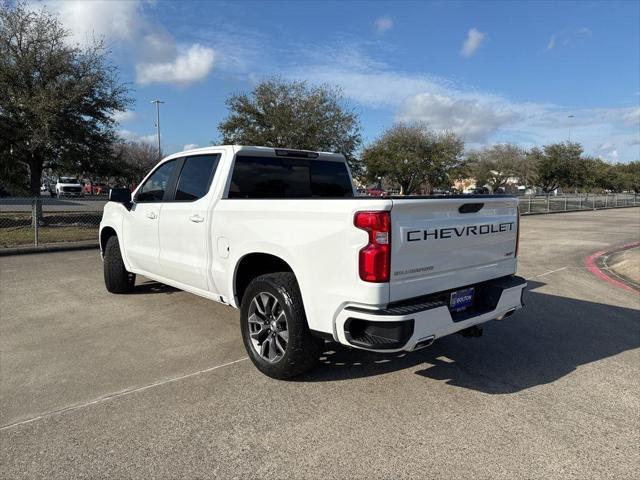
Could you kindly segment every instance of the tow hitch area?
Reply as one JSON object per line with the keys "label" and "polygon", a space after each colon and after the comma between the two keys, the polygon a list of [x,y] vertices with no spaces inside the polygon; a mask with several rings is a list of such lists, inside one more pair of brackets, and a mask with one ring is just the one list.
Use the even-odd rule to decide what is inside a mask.
{"label": "tow hitch area", "polygon": [[481,337],[483,334],[483,328],[479,326],[475,325],[470,327],[469,327],[458,332],[460,334],[465,337],[469,338],[474,337]]}

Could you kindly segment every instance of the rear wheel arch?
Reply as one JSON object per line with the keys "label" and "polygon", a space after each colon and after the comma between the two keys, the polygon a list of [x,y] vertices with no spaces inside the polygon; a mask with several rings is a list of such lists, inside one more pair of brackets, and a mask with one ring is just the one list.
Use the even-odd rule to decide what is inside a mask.
{"label": "rear wheel arch", "polygon": [[279,256],[261,252],[255,252],[243,256],[238,262],[235,271],[233,283],[233,291],[236,301],[236,305],[239,307],[246,289],[253,279],[266,274],[281,272],[290,272],[295,274],[291,266]]}

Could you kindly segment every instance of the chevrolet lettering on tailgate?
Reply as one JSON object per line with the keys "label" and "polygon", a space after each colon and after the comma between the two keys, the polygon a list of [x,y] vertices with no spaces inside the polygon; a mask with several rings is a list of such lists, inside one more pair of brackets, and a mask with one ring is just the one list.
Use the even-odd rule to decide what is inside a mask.
{"label": "chevrolet lettering on tailgate", "polygon": [[407,231],[407,241],[411,242],[432,239],[448,239],[457,237],[492,234],[497,233],[511,231],[514,229],[514,222],[505,222],[497,224],[488,224],[458,227],[449,227],[437,229],[413,230]]}

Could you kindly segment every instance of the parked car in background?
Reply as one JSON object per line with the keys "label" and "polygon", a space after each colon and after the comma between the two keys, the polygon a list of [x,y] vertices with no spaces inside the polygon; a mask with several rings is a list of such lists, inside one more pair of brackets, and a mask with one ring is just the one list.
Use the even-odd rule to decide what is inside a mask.
{"label": "parked car in background", "polygon": [[80,182],[77,178],[71,177],[60,177],[56,183],[55,188],[56,197],[60,198],[64,196],[73,196],[78,197],[82,196],[82,192],[83,188]]}
{"label": "parked car in background", "polygon": [[100,182],[96,182],[86,181],[84,182],[83,193],[90,195],[108,195],[110,188],[107,184]]}
{"label": "parked car in background", "polygon": [[94,183],[92,186],[92,194],[95,195],[107,195],[109,194],[110,188],[107,184],[103,183]]}
{"label": "parked car in background", "polygon": [[55,184],[50,183],[49,181],[45,181],[42,185],[40,190],[41,194],[43,194],[48,193],[52,198],[55,194]]}
{"label": "parked car in background", "polygon": [[376,197],[382,197],[387,195],[387,193],[385,190],[377,188],[370,188],[366,190],[366,195]]}
{"label": "parked car in background", "polygon": [[442,189],[433,189],[432,193],[430,194],[433,196],[447,196],[452,195],[452,192],[448,190]]}

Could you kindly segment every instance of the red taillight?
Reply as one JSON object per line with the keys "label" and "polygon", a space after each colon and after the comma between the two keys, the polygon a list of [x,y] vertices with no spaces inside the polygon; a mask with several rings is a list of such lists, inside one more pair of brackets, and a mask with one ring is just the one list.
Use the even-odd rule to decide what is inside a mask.
{"label": "red taillight", "polygon": [[359,251],[359,274],[361,279],[368,282],[375,282],[380,283],[389,281],[391,246],[390,217],[390,213],[386,211],[374,211],[372,212],[357,212],[354,217],[354,225],[359,228],[368,232],[369,236],[369,243]]}
{"label": "red taillight", "polygon": [[515,255],[513,256],[517,257],[518,255],[519,250],[520,230],[520,209],[518,205],[517,210],[517,231],[516,242]]}

